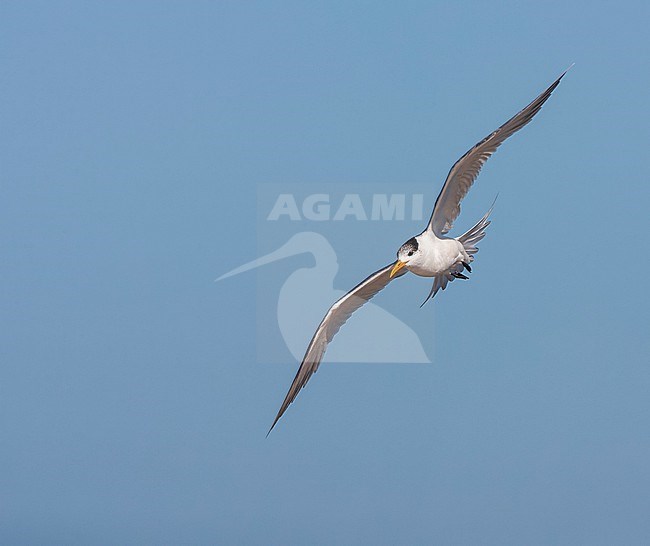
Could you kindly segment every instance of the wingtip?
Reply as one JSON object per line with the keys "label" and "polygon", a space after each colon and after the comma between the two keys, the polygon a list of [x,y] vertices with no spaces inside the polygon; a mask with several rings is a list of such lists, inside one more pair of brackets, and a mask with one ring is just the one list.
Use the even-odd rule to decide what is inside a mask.
{"label": "wingtip", "polygon": [[277,418],[276,418],[271,426],[267,432],[265,437],[268,438],[270,434],[275,426],[278,420]]}
{"label": "wingtip", "polygon": [[573,66],[575,66],[575,62],[572,62],[566,70],[562,73],[558,79],[558,81],[562,79]]}
{"label": "wingtip", "polygon": [[275,418],[270,428],[266,434],[266,438],[268,438],[268,437],[278,422],[281,417],[283,413],[282,410]]}

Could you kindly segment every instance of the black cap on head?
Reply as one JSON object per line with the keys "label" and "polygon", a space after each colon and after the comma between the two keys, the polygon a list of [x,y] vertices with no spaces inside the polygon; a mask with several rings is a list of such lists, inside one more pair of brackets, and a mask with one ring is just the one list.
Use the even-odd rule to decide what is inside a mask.
{"label": "black cap on head", "polygon": [[399,258],[399,253],[404,253],[410,256],[418,250],[418,243],[415,237],[413,237],[410,239],[401,246],[397,254]]}
{"label": "black cap on head", "polygon": [[418,250],[418,243],[415,237],[413,237],[407,241],[403,246],[404,247],[412,248],[414,250]]}

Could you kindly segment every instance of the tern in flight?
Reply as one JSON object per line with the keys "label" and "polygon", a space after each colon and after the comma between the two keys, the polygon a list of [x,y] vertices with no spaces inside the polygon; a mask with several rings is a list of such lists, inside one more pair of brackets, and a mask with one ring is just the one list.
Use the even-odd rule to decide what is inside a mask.
{"label": "tern in flight", "polygon": [[433,284],[429,293],[422,305],[455,279],[468,279],[464,272],[471,273],[471,264],[478,249],[476,245],[485,235],[491,209],[467,232],[456,238],[446,236],[460,212],[460,204],[475,181],[483,165],[506,139],[530,122],[549,98],[566,73],[566,71],[525,108],[469,150],[453,165],[437,198],[428,225],[424,231],[405,242],[397,251],[397,260],[373,273],[333,304],[327,312],[312,337],[296,375],[270,429],[269,433],[317,369],[329,344],[335,335],[352,314],[396,278],[410,271],[419,276],[433,278]]}

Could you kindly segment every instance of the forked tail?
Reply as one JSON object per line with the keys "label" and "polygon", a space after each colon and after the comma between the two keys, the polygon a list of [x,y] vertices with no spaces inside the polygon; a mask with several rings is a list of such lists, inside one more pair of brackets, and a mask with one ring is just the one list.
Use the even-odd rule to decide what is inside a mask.
{"label": "forked tail", "polygon": [[477,243],[481,241],[485,237],[486,229],[491,223],[489,217],[494,207],[494,202],[485,215],[471,228],[465,233],[458,238],[458,241],[462,243],[466,252],[470,255],[471,259],[478,251]]}
{"label": "forked tail", "polygon": [[422,307],[427,301],[435,296],[439,290],[445,290],[447,284],[456,278],[469,279],[464,275],[463,271],[471,272],[471,267],[468,265],[474,260],[474,256],[478,251],[477,243],[485,237],[486,229],[491,223],[489,217],[494,207],[497,198],[485,215],[471,228],[457,239],[463,246],[469,258],[469,263],[465,262],[458,262],[449,270],[435,276],[433,284],[429,294],[419,307]]}

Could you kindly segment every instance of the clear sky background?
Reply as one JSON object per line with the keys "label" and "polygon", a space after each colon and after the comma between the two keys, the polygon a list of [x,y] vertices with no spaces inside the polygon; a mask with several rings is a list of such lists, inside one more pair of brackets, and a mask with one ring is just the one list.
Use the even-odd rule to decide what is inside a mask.
{"label": "clear sky background", "polygon": [[[216,2],[0,3],[0,252],[0,542],[7,544],[647,544],[650,540],[650,372],[648,292],[650,183],[648,179],[650,52],[648,2],[292,2],[270,3]],[[463,152],[533,98],[572,62],[576,63],[539,116],[491,159],[463,208],[462,228],[476,220],[500,191],[495,217],[469,282],[457,282],[420,311],[429,283],[412,278],[377,298],[386,309],[431,327],[423,342],[435,357],[432,365],[331,365],[320,370],[268,439],[264,437],[298,363],[264,365],[257,361],[255,273],[215,284],[214,277],[257,256],[256,196],[260,183],[375,183],[440,187],[449,167]],[[336,286],[344,290],[387,261],[411,232],[386,230],[391,236],[342,255]]]}

